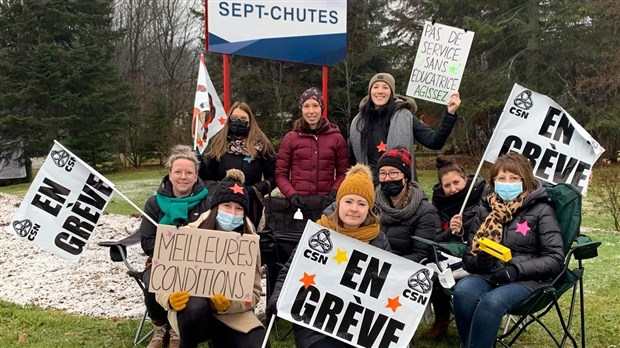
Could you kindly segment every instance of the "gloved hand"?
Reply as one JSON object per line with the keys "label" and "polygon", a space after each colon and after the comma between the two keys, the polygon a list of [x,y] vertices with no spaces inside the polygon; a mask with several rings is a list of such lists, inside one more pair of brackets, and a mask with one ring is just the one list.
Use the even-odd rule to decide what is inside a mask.
{"label": "gloved hand", "polygon": [[493,268],[494,265],[497,261],[497,259],[489,254],[481,250],[477,252],[476,260],[478,269],[483,273],[486,272],[490,272]]}
{"label": "gloved hand", "polygon": [[227,310],[230,307],[231,301],[224,296],[223,294],[219,293],[218,293],[211,297],[210,300],[214,308],[219,312],[223,312]]}
{"label": "gloved hand", "polygon": [[293,208],[297,209],[301,209],[302,211],[306,209],[306,207],[302,197],[297,194],[293,194],[290,199],[291,205]]}
{"label": "gloved hand", "polygon": [[331,204],[331,203],[335,202],[337,194],[337,190],[336,189],[329,191],[327,198],[327,205]]}
{"label": "gloved hand", "polygon": [[503,268],[495,272],[490,278],[491,281],[496,283],[499,285],[506,284],[506,283],[518,281],[519,273],[517,267],[513,265],[508,265]]}
{"label": "gloved hand", "polygon": [[277,315],[277,301],[268,301],[267,305],[267,309],[271,315]]}
{"label": "gloved hand", "polygon": [[179,291],[171,294],[169,298],[169,303],[172,308],[176,311],[180,311],[184,309],[185,309],[186,305],[189,300],[190,296],[188,292],[184,291]]}

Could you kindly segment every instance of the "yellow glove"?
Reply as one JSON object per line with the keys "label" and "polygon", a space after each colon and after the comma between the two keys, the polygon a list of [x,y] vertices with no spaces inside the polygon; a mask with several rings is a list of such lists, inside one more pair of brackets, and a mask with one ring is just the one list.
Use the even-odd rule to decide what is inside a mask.
{"label": "yellow glove", "polygon": [[171,294],[169,298],[169,303],[172,308],[176,311],[180,311],[184,309],[185,309],[186,305],[189,300],[190,296],[188,292],[184,291],[179,291]]}
{"label": "yellow glove", "polygon": [[228,299],[222,294],[221,293],[217,293],[212,297],[210,299],[213,306],[218,312],[223,312],[227,310],[230,307],[231,301]]}

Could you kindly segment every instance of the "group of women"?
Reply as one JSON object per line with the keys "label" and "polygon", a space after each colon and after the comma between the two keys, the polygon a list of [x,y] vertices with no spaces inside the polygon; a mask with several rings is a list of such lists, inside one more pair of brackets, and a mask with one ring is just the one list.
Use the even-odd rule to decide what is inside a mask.
{"label": "group of women", "polygon": [[[457,327],[463,347],[491,347],[504,314],[561,271],[563,259],[561,238],[553,209],[548,205],[542,184],[534,178],[529,161],[516,153],[500,157],[491,169],[488,187],[483,179],[467,176],[461,166],[444,158],[437,158],[438,182],[434,189],[431,203],[417,182],[411,147],[414,139],[431,148],[441,148],[452,130],[460,100],[457,92],[452,95],[439,125],[435,131],[413,116],[415,105],[414,100],[395,95],[395,81],[389,73],[379,73],[372,78],[368,87],[369,96],[360,103],[360,112],[352,120],[348,145],[336,125],[322,117],[323,103],[321,92],[314,87],[305,91],[299,101],[301,116],[283,139],[277,155],[268,139],[260,129],[248,105],[236,102],[231,108],[226,125],[210,142],[202,162],[188,146],[178,146],[173,149],[167,164],[168,172],[155,195],[147,201],[144,212],[158,223],[254,234],[262,211],[262,199],[277,186],[295,208],[306,209],[303,197],[313,195],[327,196],[336,203],[316,222],[325,227],[417,262],[422,262],[427,257],[427,248],[410,237],[417,236],[439,241],[456,241],[467,243],[468,250],[463,259],[465,270],[471,274],[458,282],[454,292],[454,308]],[[252,301],[233,301],[218,293],[209,299],[194,297],[183,291],[167,294],[145,293],[145,302],[155,330],[148,348],[162,347],[166,341],[169,347],[196,347],[198,343],[210,339],[216,347],[259,347],[266,332],[253,311],[261,293],[260,272],[257,268]],[[426,337],[438,337],[447,333],[451,299],[436,290],[430,298],[437,317]],[[308,329],[295,326],[295,339],[297,347],[349,347],[345,343]],[[480,250],[478,240],[483,237],[489,238],[512,249],[514,259],[503,263]],[[146,219],[141,224],[142,246],[149,258],[143,280],[148,285],[156,228]],[[275,312],[277,299],[289,265],[281,271],[268,306]],[[203,181],[218,181],[209,196]],[[465,202],[466,191],[473,185],[471,197]],[[458,213],[464,203],[463,215]]]}

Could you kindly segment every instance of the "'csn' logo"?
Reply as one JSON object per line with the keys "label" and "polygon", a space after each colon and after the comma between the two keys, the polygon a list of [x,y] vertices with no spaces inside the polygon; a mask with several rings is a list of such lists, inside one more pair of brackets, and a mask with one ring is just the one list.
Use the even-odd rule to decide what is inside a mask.
{"label": "'csn' logo", "polygon": [[423,268],[414,274],[408,279],[408,283],[409,289],[405,289],[402,293],[404,297],[409,299],[414,302],[421,303],[419,304],[425,305],[429,297],[427,297],[422,294],[428,294],[432,289],[431,271],[425,268]]}
{"label": "'csn' logo", "polygon": [[53,150],[51,153],[51,157],[54,163],[59,167],[64,167],[67,172],[69,172],[72,170],[76,160],[74,157],[69,156],[69,153],[64,150],[60,150],[60,151]]}
{"label": "'csn' logo", "polygon": [[529,112],[526,112],[533,106],[532,97],[532,93],[530,90],[526,90],[516,96],[513,102],[514,106],[509,109],[509,113],[514,115],[525,119],[529,116]]}
{"label": "'csn' logo", "polygon": [[33,241],[40,229],[40,225],[35,223],[34,227],[32,222],[28,218],[23,220],[15,220],[12,224],[13,228],[17,234],[21,237],[27,237],[28,240]]}
{"label": "'csn' logo", "polygon": [[328,262],[328,256],[324,254],[328,254],[333,248],[333,244],[330,238],[330,231],[326,229],[322,229],[310,237],[308,244],[311,249],[304,250],[303,255],[310,260],[315,261],[324,265]]}

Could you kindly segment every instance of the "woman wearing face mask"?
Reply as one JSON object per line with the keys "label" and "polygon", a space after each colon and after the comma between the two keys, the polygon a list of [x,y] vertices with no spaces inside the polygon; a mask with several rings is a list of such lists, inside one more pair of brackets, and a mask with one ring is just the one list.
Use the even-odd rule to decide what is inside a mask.
{"label": "woman wearing face mask", "polygon": [[[490,193],[482,203],[474,219],[470,233],[474,235],[463,258],[464,266],[471,275],[460,280],[455,286],[454,297],[455,320],[461,339],[463,347],[489,347],[493,346],[503,316],[510,310],[517,307],[536,289],[549,285],[551,280],[561,272],[564,259],[563,244],[555,212],[548,202],[546,192],[541,182],[534,178],[532,168],[528,159],[518,153],[509,153],[498,158],[490,170]],[[479,240],[484,237],[511,249],[512,259],[507,262],[500,261],[481,250]],[[460,228],[461,224],[457,222],[455,226]]]}
{"label": "woman wearing face mask", "polygon": [[225,177],[227,170],[234,168],[243,171],[245,178],[244,187],[250,197],[250,203],[248,215],[255,226],[259,223],[262,214],[263,204],[263,197],[273,189],[275,184],[275,152],[271,143],[267,137],[261,130],[248,105],[242,102],[236,102],[232,105],[228,120],[225,125],[210,141],[205,153],[205,160],[199,171],[200,178],[206,181],[218,181]]}
{"label": "woman wearing face mask", "polygon": [[[195,220],[204,212],[208,210],[207,189],[197,175],[198,167],[198,162],[194,153],[190,147],[185,145],[178,145],[173,148],[166,164],[169,172],[163,179],[155,195],[149,198],[146,203],[144,209],[145,214],[154,220],[162,224],[173,225],[184,225]],[[145,292],[145,304],[154,327],[153,336],[147,348],[159,348],[163,346],[165,336],[169,333],[169,347],[179,347],[179,336],[169,327],[166,310],[156,302],[155,294],[148,291],[151,272],[151,264],[155,243],[157,226],[148,220],[143,218],[140,226],[141,240],[141,246],[148,257],[145,271],[143,273],[143,281],[147,288]]]}
{"label": "woman wearing face mask", "polygon": [[[415,140],[429,149],[442,149],[456,122],[457,117],[456,113],[461,101],[457,91],[452,94],[439,124],[435,130],[431,128],[414,116],[417,110],[417,106],[412,98],[404,97],[396,94],[394,77],[387,73],[378,73],[371,78],[368,85],[368,95],[361,100],[358,113],[351,122],[349,141],[349,160],[350,164],[360,163],[367,164],[372,168],[374,175],[378,171],[377,164],[380,157],[388,150],[397,146],[403,146],[412,154],[412,145]],[[414,166],[412,166],[412,180],[417,180]]]}
{"label": "woman wearing face mask", "polygon": [[[364,165],[356,165],[349,169],[344,180],[337,191],[335,211],[329,215],[323,215],[316,223],[337,232],[390,252],[389,242],[386,237],[380,230],[378,218],[372,210],[375,199],[375,193],[370,169]],[[296,347],[301,348],[338,348],[353,347],[342,342],[313,330],[296,325],[293,325]],[[294,253],[279,273],[277,281],[272,295],[268,302],[269,309],[273,313],[277,313],[276,304],[293,257]]]}
{"label": "woman wearing face mask", "polygon": [[393,253],[416,262],[422,261],[427,255],[427,245],[413,240],[412,235],[433,240],[441,230],[441,226],[437,210],[427,199],[423,191],[417,182],[411,180],[411,172],[412,160],[410,152],[405,147],[395,147],[384,154],[378,161],[379,180],[380,184],[376,189],[376,208],[380,217],[381,229],[387,236]]}
{"label": "woman wearing face mask", "polygon": [[[172,328],[180,337],[183,347],[197,347],[199,343],[211,339],[215,347],[226,347],[247,348],[260,347],[266,332],[254,312],[254,307],[258,304],[262,291],[260,266],[261,268],[260,255],[257,255],[252,301],[234,301],[227,298],[222,294],[216,294],[210,298],[190,296],[188,292],[181,291],[170,294],[156,294],[157,300],[168,312],[168,319]],[[245,181],[244,174],[236,169],[231,169],[219,183],[210,202],[210,210],[201,215],[190,227],[215,230],[237,232],[243,234],[256,234],[255,229],[246,212],[249,201],[247,194],[241,189]]]}
{"label": "woman wearing face mask", "polygon": [[346,141],[341,134],[337,125],[322,117],[323,101],[322,94],[319,89],[312,87],[304,92],[300,97],[299,104],[302,115],[294,124],[293,130],[285,135],[279,148],[276,166],[276,184],[284,196],[291,201],[291,205],[303,211],[306,207],[301,196],[329,196],[329,204],[335,200],[337,190],[343,180],[348,166]]}

